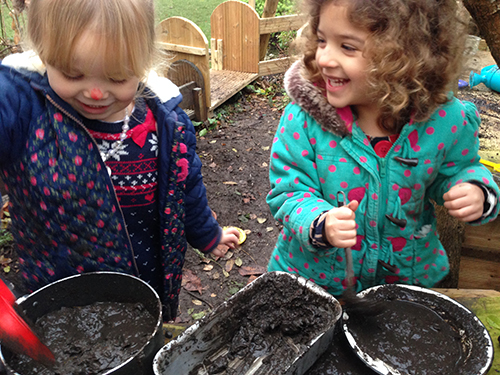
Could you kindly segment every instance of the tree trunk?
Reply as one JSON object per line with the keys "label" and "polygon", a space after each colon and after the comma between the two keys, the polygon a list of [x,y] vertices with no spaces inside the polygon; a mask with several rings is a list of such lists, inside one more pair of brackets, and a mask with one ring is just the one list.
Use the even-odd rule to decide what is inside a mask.
{"label": "tree trunk", "polygon": [[485,40],[490,50],[492,57],[500,67],[500,0],[463,0],[463,3],[476,23],[481,35]]}
{"label": "tree trunk", "polygon": [[[276,12],[279,0],[266,0],[265,3],[263,13],[261,18],[269,18],[274,17]],[[259,51],[259,60],[264,60],[266,55],[267,50],[270,37],[270,34],[265,34],[260,36]]]}

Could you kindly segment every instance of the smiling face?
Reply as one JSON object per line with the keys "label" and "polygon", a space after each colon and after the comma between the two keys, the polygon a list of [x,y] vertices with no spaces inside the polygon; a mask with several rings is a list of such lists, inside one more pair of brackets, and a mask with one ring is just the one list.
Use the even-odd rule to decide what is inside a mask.
{"label": "smiling face", "polygon": [[123,76],[123,69],[119,69],[115,72],[109,70],[109,64],[106,64],[103,48],[99,41],[99,36],[88,32],[82,34],[75,46],[71,67],[66,70],[49,64],[46,65],[49,83],[52,89],[65,101],[69,104],[81,115],[87,118],[111,122],[118,121],[124,118],[126,107],[131,112],[135,95],[139,84],[140,79],[132,74]]}
{"label": "smiling face", "polygon": [[321,8],[317,35],[318,39],[318,47],[316,51],[316,62],[326,85],[327,98],[330,104],[337,108],[352,106],[360,115],[360,112],[376,110],[376,106],[369,94],[369,88],[367,82],[367,71],[368,61],[362,54],[368,37],[368,32],[355,26],[349,21],[347,7],[330,2]]}

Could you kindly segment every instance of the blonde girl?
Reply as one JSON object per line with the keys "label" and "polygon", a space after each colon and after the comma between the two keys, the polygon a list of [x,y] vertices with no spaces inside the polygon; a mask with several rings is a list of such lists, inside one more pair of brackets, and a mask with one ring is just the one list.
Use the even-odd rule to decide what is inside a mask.
{"label": "blonde girl", "polygon": [[22,277],[29,292],[56,280],[77,273],[109,270],[134,274],[152,285],[161,297],[164,307],[164,320],[172,320],[176,315],[187,242],[206,253],[214,251],[219,243],[235,247],[239,236],[234,228],[224,231],[211,215],[201,174],[201,163],[195,152],[196,142],[195,131],[188,117],[178,106],[182,99],[178,88],[169,81],[150,72],[156,57],[153,0],[32,0],[28,10],[28,35],[33,51],[9,56],[0,64],[0,175],[8,188],[13,233],[19,257]]}

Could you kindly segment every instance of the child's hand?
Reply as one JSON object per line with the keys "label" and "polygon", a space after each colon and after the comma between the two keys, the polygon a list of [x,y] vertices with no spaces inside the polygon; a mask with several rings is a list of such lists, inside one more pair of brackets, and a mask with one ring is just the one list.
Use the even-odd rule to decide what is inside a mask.
{"label": "child's hand", "polygon": [[447,208],[450,215],[462,221],[467,222],[473,221],[481,217],[483,213],[484,197],[482,189],[474,184],[466,183],[461,183],[452,187],[448,192],[443,195],[444,205]]}
{"label": "child's hand", "polygon": [[[229,228],[223,229],[223,230],[220,242],[219,244],[222,244],[227,246],[232,249],[236,248],[238,246],[239,242],[239,237],[240,233],[239,232],[236,228],[232,227],[227,227]],[[224,257],[226,251],[223,251],[218,248],[215,248],[212,252],[213,255],[217,257]]]}
{"label": "child's hand", "polygon": [[344,248],[353,247],[356,243],[356,236],[357,234],[355,218],[355,212],[360,204],[357,201],[353,200],[346,206],[331,209],[327,214],[325,221],[324,233],[328,242],[335,247]]}

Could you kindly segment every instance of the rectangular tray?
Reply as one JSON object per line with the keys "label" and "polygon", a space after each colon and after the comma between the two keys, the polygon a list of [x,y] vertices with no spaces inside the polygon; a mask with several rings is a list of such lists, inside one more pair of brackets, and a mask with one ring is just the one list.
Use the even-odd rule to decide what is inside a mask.
{"label": "rectangular tray", "polygon": [[224,375],[245,374],[250,375],[279,374],[300,375],[306,372],[329,346],[333,339],[334,326],[340,317],[342,309],[338,301],[331,295],[313,283],[301,277],[282,272],[270,272],[261,276],[238,292],[199,321],[191,326],[177,338],[166,345],[158,352],[153,363],[154,373],[158,375],[176,374],[189,375],[200,375],[217,374]]}

